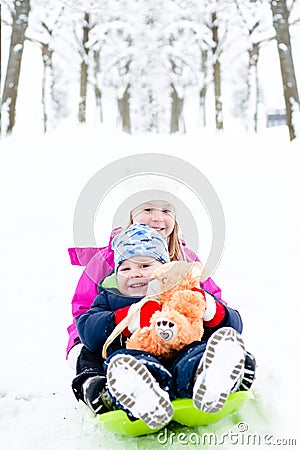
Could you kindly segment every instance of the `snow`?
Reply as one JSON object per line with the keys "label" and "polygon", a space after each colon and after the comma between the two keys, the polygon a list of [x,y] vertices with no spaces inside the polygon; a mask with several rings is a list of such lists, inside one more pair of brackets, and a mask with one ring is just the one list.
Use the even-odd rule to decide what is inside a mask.
{"label": "snow", "polygon": [[[289,143],[287,127],[268,129],[256,135],[234,130],[230,133],[218,134],[202,133],[183,136],[152,135],[130,136],[89,127],[74,128],[65,125],[46,135],[18,133],[1,141],[0,181],[1,187],[1,276],[0,293],[2,301],[0,328],[2,336],[2,368],[0,376],[1,427],[0,432],[1,448],[13,450],[56,450],[134,448],[161,448],[156,435],[138,438],[126,438],[106,432],[82,403],[77,403],[70,386],[74,373],[65,362],[66,328],[71,322],[71,299],[82,269],[70,265],[66,247],[73,246],[72,225],[75,206],[82,189],[95,173],[109,163],[125,156],[146,152],[162,153],[180,157],[194,165],[206,176],[215,189],[223,207],[226,221],[226,248],[213,278],[222,289],[224,299],[231,305],[239,309],[244,320],[244,337],[246,348],[256,355],[258,366],[255,390],[270,422],[266,425],[247,404],[243,409],[243,417],[251,432],[264,433],[266,427],[275,438],[300,438],[297,420],[299,391],[298,371],[299,261],[300,240],[299,229],[299,139]],[[204,429],[217,434],[227,431],[231,425],[225,420],[221,423]],[[183,448],[176,437],[163,448]],[[105,213],[97,226],[108,231]],[[186,427],[178,427],[179,431],[186,433]],[[194,443],[188,442],[186,447],[194,448]]]}

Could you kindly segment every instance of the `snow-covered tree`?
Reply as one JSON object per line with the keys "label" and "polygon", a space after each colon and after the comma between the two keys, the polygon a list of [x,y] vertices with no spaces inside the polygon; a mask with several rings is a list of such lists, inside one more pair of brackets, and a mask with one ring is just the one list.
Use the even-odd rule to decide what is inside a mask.
{"label": "snow-covered tree", "polygon": [[203,94],[206,94],[208,84],[212,83],[214,92],[215,120],[215,125],[217,130],[222,130],[224,125],[223,120],[223,109],[222,86],[222,81],[224,76],[224,72],[222,68],[224,55],[230,42],[229,30],[232,19],[232,2],[228,0],[221,1],[219,0],[201,2],[202,8],[202,22],[206,29],[201,47],[202,59],[202,65],[204,72],[203,82],[205,80],[203,87],[200,92],[200,100],[203,105]]}
{"label": "snow-covered tree", "polygon": [[132,59],[131,47],[134,33],[133,26],[130,22],[126,1],[114,2],[111,8],[107,4],[93,10],[95,26],[91,32],[91,38],[90,45],[93,49],[93,80],[96,103],[100,114],[100,119],[102,116],[102,105],[101,103],[102,91],[106,89],[113,89],[115,94],[118,113],[118,124],[124,132],[131,133],[130,100],[130,91],[129,72]]}
{"label": "snow-covered tree", "polygon": [[295,3],[295,1],[283,0],[271,0],[270,2],[273,18],[273,23],[276,34],[277,47],[280,61],[281,73],[284,96],[286,109],[286,116],[290,139],[291,140],[299,136],[300,120],[300,106],[299,95],[293,60],[291,39],[289,25],[290,9]]}
{"label": "snow-covered tree", "polygon": [[90,22],[90,13],[85,11],[84,16],[84,22],[82,31],[82,35],[81,46],[82,46],[81,51],[82,58],[80,66],[80,94],[79,109],[78,114],[79,122],[86,122],[86,110],[87,94],[88,74],[88,70],[89,66],[88,61],[89,51],[88,40],[89,42]]}
{"label": "snow-covered tree", "polygon": [[12,2],[7,2],[6,5],[9,9],[11,13],[12,24],[11,29],[10,49],[2,99],[2,120],[4,119],[6,133],[11,133],[15,124],[16,116],[16,105],[18,93],[20,74],[22,59],[24,48],[26,30],[28,26],[28,22],[30,10],[30,0],[15,0]]}
{"label": "snow-covered tree", "polygon": [[41,85],[41,98],[43,113],[43,127],[45,132],[50,128],[54,128],[62,118],[67,115],[66,96],[66,90],[63,84],[63,69],[61,63],[63,59],[64,55],[60,48],[60,42],[62,30],[65,26],[64,14],[65,12],[65,7],[64,3],[57,4],[54,0],[31,0],[32,8],[32,12],[30,16],[29,25],[26,34],[26,39],[39,47],[41,51],[41,56],[43,67],[43,73]]}
{"label": "snow-covered tree", "polygon": [[109,2],[110,8],[98,10],[97,24],[93,30],[91,39],[94,51],[99,51],[100,72],[97,77],[99,90],[114,87],[116,91],[121,124],[124,130],[154,132],[184,131],[183,103],[187,88],[198,84],[201,77],[200,68],[201,55],[199,43],[203,30],[200,18],[198,1],[192,0],[184,2],[155,0],[150,3],[144,0],[139,0],[133,3],[127,0]]}
{"label": "snow-covered tree", "polygon": [[201,81],[200,60],[201,62],[201,44],[203,41],[204,28],[202,23],[199,5],[193,1],[188,1],[184,2],[177,2],[178,9],[173,11],[175,19],[164,29],[165,35],[167,59],[169,69],[171,100],[171,107],[170,130],[171,133],[176,131],[185,132],[184,105],[185,99],[189,88],[200,85]]}
{"label": "snow-covered tree", "polygon": [[[41,83],[34,86],[41,97],[44,131],[54,127],[70,113],[82,123],[91,120],[93,113],[97,124],[101,123],[112,104],[115,110],[117,126],[130,133],[145,132],[156,133],[185,132],[187,121],[185,115],[190,97],[198,94],[203,127],[209,119],[207,112],[213,110],[215,129],[223,129],[223,109],[228,110],[228,84],[234,85],[236,115],[242,119],[249,129],[257,129],[258,102],[262,99],[259,87],[259,60],[261,45],[275,36],[273,28],[278,29],[276,36],[280,42],[282,71],[290,76],[292,59],[288,59],[288,43],[278,33],[282,28],[281,12],[274,15],[274,28],[269,0],[201,0],[100,0],[62,0],[30,0],[31,12],[23,30],[26,39],[40,48],[42,74]],[[15,120],[17,83],[11,81],[12,77],[19,78],[21,57],[24,45],[12,45],[3,96],[3,123],[10,132]],[[295,135],[299,105],[296,77],[285,82],[285,95],[288,102],[287,117],[295,126],[291,136]],[[300,8],[300,0],[275,1],[271,4],[273,12],[276,5],[287,4],[289,24],[296,23],[300,19],[294,12]],[[11,26],[17,7],[29,5],[29,0],[4,0],[5,12],[12,11]],[[213,108],[208,108],[211,98]]]}
{"label": "snow-covered tree", "polygon": [[269,9],[268,0],[246,0],[242,2],[235,0],[238,15],[237,19],[239,42],[240,47],[243,51],[241,56],[242,62],[242,67],[240,71],[240,82],[244,82],[244,88],[239,90],[238,97],[236,104],[240,104],[239,110],[242,114],[246,129],[257,131],[258,127],[258,109],[261,96],[259,82],[258,66],[261,46],[266,42],[273,38],[273,33],[271,17]]}

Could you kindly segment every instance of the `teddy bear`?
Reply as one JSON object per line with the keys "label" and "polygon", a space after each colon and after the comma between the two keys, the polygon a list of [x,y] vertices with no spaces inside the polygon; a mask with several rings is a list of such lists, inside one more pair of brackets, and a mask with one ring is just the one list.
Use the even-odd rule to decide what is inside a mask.
{"label": "teddy bear", "polygon": [[150,326],[137,329],[126,342],[126,348],[131,349],[144,350],[150,352],[158,357],[165,358],[173,358],[181,348],[195,341],[200,340],[204,332],[203,325],[203,317],[206,307],[206,303],[204,291],[200,289],[200,282],[204,279],[202,263],[198,262],[188,263],[181,261],[177,261],[161,265],[153,274],[153,280],[149,283],[147,295],[141,302],[137,303],[137,309],[148,300],[156,300],[160,305],[159,310],[155,311],[150,320]]}

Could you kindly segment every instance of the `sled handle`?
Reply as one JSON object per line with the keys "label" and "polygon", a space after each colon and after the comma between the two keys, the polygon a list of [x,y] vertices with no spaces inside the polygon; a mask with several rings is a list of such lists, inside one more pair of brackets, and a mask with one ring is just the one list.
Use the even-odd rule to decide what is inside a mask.
{"label": "sled handle", "polygon": [[108,337],[103,346],[102,352],[102,356],[105,360],[107,357],[107,349],[108,347],[119,334],[121,334],[128,325],[133,316],[141,309],[143,305],[149,301],[149,297],[146,296],[141,300],[133,305],[135,306],[125,318],[116,326],[112,332]]}

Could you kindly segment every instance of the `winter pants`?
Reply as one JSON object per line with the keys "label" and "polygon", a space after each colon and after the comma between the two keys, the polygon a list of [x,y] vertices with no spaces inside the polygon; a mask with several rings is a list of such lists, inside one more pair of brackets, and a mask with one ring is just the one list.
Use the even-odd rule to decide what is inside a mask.
{"label": "winter pants", "polygon": [[80,354],[77,360],[76,371],[76,377],[72,383],[72,388],[75,396],[79,401],[79,399],[83,400],[82,389],[83,384],[88,378],[99,375],[104,375],[104,370],[103,365],[104,361],[100,355],[90,352],[86,347],[82,347]]}
{"label": "winter pants", "polygon": [[105,362],[106,369],[111,358],[118,354],[129,354],[133,356],[138,360],[144,364],[159,384],[161,388],[168,391],[171,400],[178,397],[185,398],[192,398],[195,373],[206,348],[207,341],[196,341],[182,349],[177,356],[177,357],[171,360],[165,360],[161,362],[150,353],[142,351],[136,350],[123,349],[113,353]]}
{"label": "winter pants", "polygon": [[[192,398],[195,373],[202,358],[207,345],[207,341],[196,341],[182,349],[174,359],[162,362],[150,353],[137,350],[133,350],[121,349],[115,352],[105,361],[102,359],[101,355],[90,352],[86,347],[83,347],[77,361],[76,371],[77,375],[72,384],[72,388],[77,400],[83,400],[82,391],[82,385],[89,377],[105,374],[109,362],[112,357],[117,354],[130,354],[143,363],[158,382],[162,388],[169,392],[171,400],[175,398]],[[247,352],[245,366],[246,371],[239,390],[250,389],[255,376],[256,363],[255,359],[251,353]]]}

